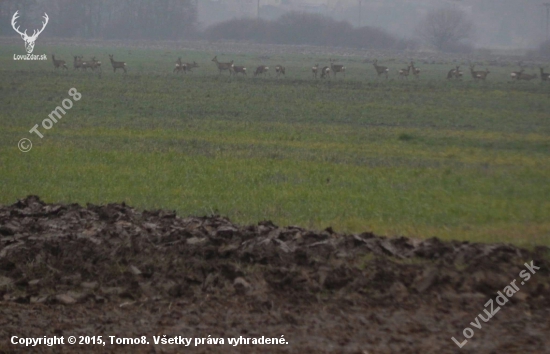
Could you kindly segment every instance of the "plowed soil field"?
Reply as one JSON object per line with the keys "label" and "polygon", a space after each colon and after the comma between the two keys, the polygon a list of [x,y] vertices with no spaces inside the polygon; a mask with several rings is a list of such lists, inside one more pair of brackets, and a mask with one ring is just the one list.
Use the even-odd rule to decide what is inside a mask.
{"label": "plowed soil field", "polygon": [[[503,244],[476,244],[465,242],[443,242],[435,238],[424,240],[380,237],[370,233],[339,234],[330,229],[313,231],[294,226],[280,227],[268,221],[249,226],[239,226],[222,217],[183,217],[169,211],[140,211],[123,204],[96,205],[46,204],[34,195],[0,208],[0,352],[74,353],[321,353],[550,353],[550,308],[549,247],[539,247],[529,250]],[[27,347],[10,343],[13,338],[65,336],[72,336],[101,336],[106,345],[68,345]],[[287,344],[266,345],[228,344],[228,338],[262,338],[284,338]],[[154,344],[154,336],[193,338],[191,346]],[[111,344],[109,335],[118,338],[145,338],[149,344],[131,345]],[[195,344],[194,338],[224,338],[224,344]],[[512,281],[519,289],[508,297],[497,298]],[[451,338],[464,342],[464,333],[473,335],[460,350]],[[531,278],[519,277],[522,271]]]}

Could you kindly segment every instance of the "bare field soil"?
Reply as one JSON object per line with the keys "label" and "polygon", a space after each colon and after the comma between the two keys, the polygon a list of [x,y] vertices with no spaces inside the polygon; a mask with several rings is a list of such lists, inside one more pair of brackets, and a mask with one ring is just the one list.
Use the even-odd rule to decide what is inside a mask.
{"label": "bare field soil", "polygon": [[[549,353],[550,314],[549,247],[538,247],[531,251],[504,244],[477,244],[465,242],[443,242],[435,238],[424,240],[380,237],[372,234],[336,234],[331,229],[312,231],[297,227],[279,227],[268,221],[248,226],[239,226],[222,217],[180,217],[169,211],[139,211],[123,204],[81,206],[43,203],[38,197],[30,196],[10,206],[0,207],[0,353],[24,352],[51,353],[70,352],[129,353],[452,353]],[[64,346],[27,348],[10,344],[9,339],[14,335],[22,337],[98,335],[124,337],[148,336],[149,345]],[[153,344],[153,335],[213,338],[256,337],[286,338],[287,345],[220,345],[190,347]],[[488,322],[479,321],[482,328],[478,330],[469,323],[515,278],[520,289]],[[523,286],[519,274],[531,260],[539,268]],[[464,340],[462,332],[465,327],[473,328],[474,335],[461,350],[450,339]]]}

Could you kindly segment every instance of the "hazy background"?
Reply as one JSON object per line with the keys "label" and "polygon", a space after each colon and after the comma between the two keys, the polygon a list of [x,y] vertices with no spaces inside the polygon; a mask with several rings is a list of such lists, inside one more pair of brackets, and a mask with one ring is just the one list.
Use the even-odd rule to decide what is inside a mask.
{"label": "hazy background", "polygon": [[313,13],[331,17],[336,20],[345,20],[355,27],[364,26],[381,29],[398,39],[415,39],[415,29],[429,11],[444,6],[450,6],[462,9],[474,24],[475,33],[469,42],[478,47],[501,48],[536,48],[546,39],[546,11],[542,0],[457,0],[453,1],[421,0],[260,0],[258,9],[258,0],[50,0],[0,0],[0,35],[13,35],[10,22],[14,12],[20,9],[21,17],[18,23],[30,30],[40,27],[40,12],[47,12],[50,17],[47,34],[52,36],[73,37],[152,39],[180,39],[199,38],[208,27],[235,18],[258,18],[272,20],[290,11]]}
{"label": "hazy background", "polygon": [[[474,42],[477,46],[492,47],[525,48],[538,46],[546,37],[546,12],[541,0],[465,0],[459,1],[423,0],[361,0],[361,11],[359,11],[360,0],[260,0],[260,17],[265,18],[274,18],[289,10],[313,12],[330,16],[339,20],[345,20],[357,27],[359,24],[382,28],[399,37],[410,37],[421,18],[430,10],[443,6],[457,6],[469,14],[476,27]],[[198,22],[202,27],[224,20],[245,15],[257,16],[257,0],[198,0]]]}

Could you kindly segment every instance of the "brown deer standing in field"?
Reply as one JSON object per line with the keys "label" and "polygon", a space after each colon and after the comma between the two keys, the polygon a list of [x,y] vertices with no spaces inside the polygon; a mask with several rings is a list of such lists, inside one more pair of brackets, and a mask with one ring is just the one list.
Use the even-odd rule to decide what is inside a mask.
{"label": "brown deer standing in field", "polygon": [[92,69],[93,72],[94,68],[92,62],[88,61],[81,61],[81,69],[84,69],[82,70],[87,71],[88,68]]}
{"label": "brown deer standing in field", "polygon": [[259,74],[264,74],[264,76],[268,73],[269,67],[264,65],[261,65],[260,67],[259,65],[254,73],[254,76],[261,75]]}
{"label": "brown deer standing in field", "polygon": [[414,66],[414,62],[412,61],[411,60],[410,66],[412,70],[412,72],[415,77],[415,78],[419,78],[419,75],[421,71],[419,70],[421,69],[419,69]]}
{"label": "brown deer standing in field", "polygon": [[447,79],[451,79],[456,77],[456,73],[458,66],[457,68],[449,70],[447,75]]}
{"label": "brown deer standing in field", "polygon": [[93,71],[97,70],[101,71],[101,61],[98,61],[94,55],[89,63],[89,64]]}
{"label": "brown deer standing in field", "polygon": [[330,59],[330,67],[333,74],[335,78],[338,72],[344,73],[343,74],[345,78],[345,74],[346,68],[344,65],[340,65],[334,64],[332,59]]}
{"label": "brown deer standing in field", "polygon": [[326,66],[321,69],[321,78],[324,79],[325,77],[325,76],[330,78],[330,74],[331,70],[330,67]]}
{"label": "brown deer standing in field", "polygon": [[75,69],[79,69],[82,70],[87,71],[88,68],[91,68],[93,72],[94,71],[96,67],[94,63],[95,59],[95,57],[91,60],[93,61],[85,61],[83,60],[83,56],[76,56],[75,59],[74,65]]}
{"label": "brown deer standing in field", "polygon": [[173,72],[178,72],[176,73],[182,72],[186,73],[188,72],[192,72],[193,67],[194,68],[198,68],[199,66],[199,64],[194,61],[192,62],[194,63],[183,63],[181,59],[181,57],[179,57],[174,68]]}
{"label": "brown deer standing in field", "polygon": [[187,71],[192,72],[193,67],[194,68],[198,68],[199,66],[199,64],[194,61],[192,62],[194,63],[184,63],[184,70]]}
{"label": "brown deer standing in field", "polygon": [[56,60],[54,54],[52,54],[52,59],[55,69],[59,69],[57,68],[62,67],[64,69],[68,70],[68,68],[65,61],[63,60]]}
{"label": "brown deer standing in field", "polygon": [[176,73],[185,72],[185,64],[182,63],[181,58],[182,57],[178,57],[178,61],[177,59],[173,72]]}
{"label": "brown deer standing in field", "polygon": [[524,72],[524,71],[523,67],[520,71],[515,71],[510,74],[510,76],[512,80],[516,79],[517,80],[520,75]]}
{"label": "brown deer standing in field", "polygon": [[373,64],[378,75],[379,78],[381,76],[379,75],[385,74],[386,78],[387,79],[388,79],[388,75],[389,69],[385,66],[381,66],[377,65],[378,61],[376,60],[374,60]]}
{"label": "brown deer standing in field", "polygon": [[241,73],[245,76],[247,75],[246,67],[242,66],[238,66],[232,65],[232,71],[235,76]]}
{"label": "brown deer standing in field", "polygon": [[312,68],[312,73],[315,78],[317,78],[318,70],[319,68],[319,64],[315,64]]}
{"label": "brown deer standing in field", "polygon": [[447,79],[453,79],[451,78],[459,79],[461,78],[463,74],[461,70],[460,72],[460,66],[456,66],[456,68],[449,71],[447,75]]}
{"label": "brown deer standing in field", "polygon": [[491,72],[487,69],[484,71],[474,71],[475,67],[475,65],[470,65],[470,68],[471,74],[474,80],[481,80],[485,81],[486,77]]}
{"label": "brown deer standing in field", "polygon": [[109,56],[113,69],[113,70],[115,73],[117,69],[123,69],[124,73],[126,73],[127,72],[126,67],[126,62],[116,61],[114,59],[114,55],[110,54]]}
{"label": "brown deer standing in field", "polygon": [[230,62],[226,63],[222,63],[218,61],[217,56],[215,56],[212,60],[217,66],[219,70],[219,74],[223,73],[222,72],[222,71],[227,70],[229,71],[230,75],[232,74],[233,60]]}
{"label": "brown deer standing in field", "polygon": [[408,79],[409,74],[410,74],[411,67],[410,65],[405,69],[398,70],[399,78],[402,79]]}
{"label": "brown deer standing in field", "polygon": [[82,69],[82,57],[80,56],[74,56],[74,63],[73,61],[74,70],[78,70]]}
{"label": "brown deer standing in field", "polygon": [[281,74],[286,76],[286,71],[285,67],[280,65],[276,65],[275,67],[276,77],[278,78]]}
{"label": "brown deer standing in field", "polygon": [[544,68],[542,67],[540,67],[541,79],[543,81],[550,81],[550,73],[546,73],[544,72]]}
{"label": "brown deer standing in field", "polygon": [[517,77],[518,82],[520,80],[529,81],[533,79],[537,78],[537,74],[528,74],[521,72]]}
{"label": "brown deer standing in field", "polygon": [[525,68],[523,61],[519,61],[518,64],[519,68],[520,66],[520,71],[514,71],[510,73],[510,76],[512,80],[517,80],[518,76],[524,72]]}

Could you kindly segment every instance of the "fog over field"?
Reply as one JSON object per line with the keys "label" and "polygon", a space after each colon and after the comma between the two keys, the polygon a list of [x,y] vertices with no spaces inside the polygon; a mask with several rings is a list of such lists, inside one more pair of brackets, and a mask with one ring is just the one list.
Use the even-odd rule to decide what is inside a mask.
{"label": "fog over field", "polygon": [[[372,26],[382,28],[397,36],[410,37],[423,16],[432,9],[445,6],[460,8],[469,14],[476,27],[476,35],[473,41],[477,46],[491,47],[524,48],[536,46],[545,39],[546,14],[542,1],[526,0],[453,0],[445,1],[431,0],[260,0],[260,17],[274,19],[289,10],[312,12],[330,16],[336,19],[348,21],[355,26]],[[257,16],[257,0],[199,0],[199,22],[202,26],[241,16]]]}
{"label": "fog over field", "polygon": [[75,36],[107,38],[111,37],[142,39],[154,37],[161,39],[187,39],[200,37],[201,31],[212,25],[237,18],[257,18],[273,20],[288,12],[313,13],[345,21],[356,27],[365,26],[379,28],[401,39],[421,39],[417,34],[417,27],[431,10],[442,8],[455,8],[464,12],[473,25],[474,32],[467,42],[478,47],[515,49],[537,48],[547,37],[547,12],[541,0],[450,0],[446,1],[424,0],[206,0],[130,1],[99,0],[80,2],[65,0],[5,0],[0,3],[0,35],[12,35],[9,18],[17,9],[25,13],[21,21],[29,20],[29,26],[44,11],[56,16],[56,22],[45,36]]}

